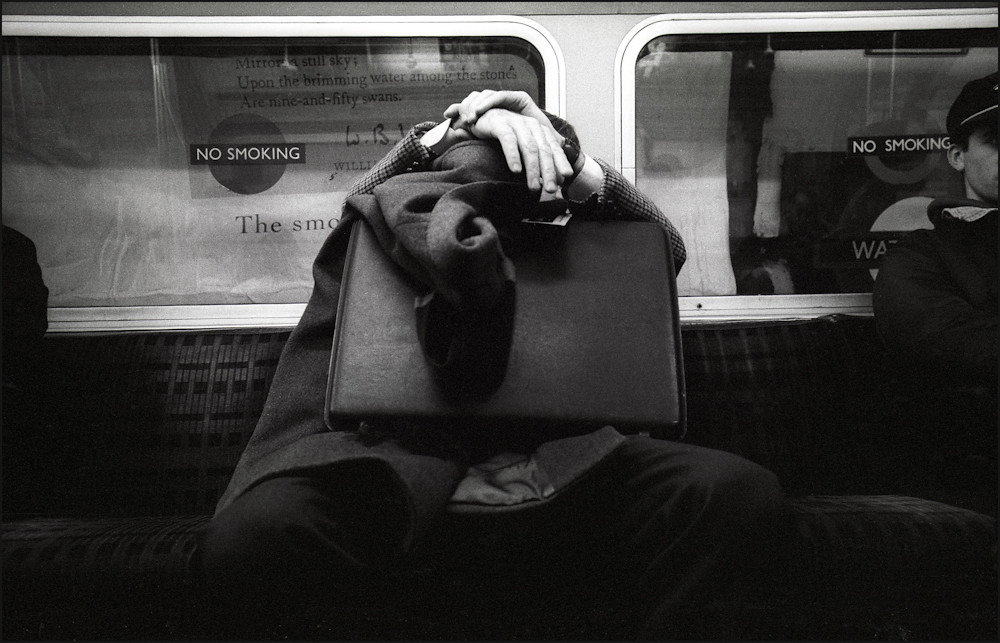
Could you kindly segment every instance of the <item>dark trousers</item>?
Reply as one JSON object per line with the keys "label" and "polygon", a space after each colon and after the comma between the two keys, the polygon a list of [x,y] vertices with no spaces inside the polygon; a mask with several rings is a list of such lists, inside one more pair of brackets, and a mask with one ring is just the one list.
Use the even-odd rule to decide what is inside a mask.
{"label": "dark trousers", "polygon": [[505,622],[530,638],[711,638],[717,634],[706,606],[742,574],[767,573],[787,526],[787,506],[774,474],[735,455],[684,444],[632,436],[590,475],[549,502],[514,512],[483,514],[444,513],[430,534],[406,551],[392,530],[403,507],[371,491],[383,488],[370,472],[341,470],[334,475],[277,477],[254,486],[215,518],[206,531],[200,553],[207,588],[213,597],[213,638],[505,638],[514,634],[493,629]]}

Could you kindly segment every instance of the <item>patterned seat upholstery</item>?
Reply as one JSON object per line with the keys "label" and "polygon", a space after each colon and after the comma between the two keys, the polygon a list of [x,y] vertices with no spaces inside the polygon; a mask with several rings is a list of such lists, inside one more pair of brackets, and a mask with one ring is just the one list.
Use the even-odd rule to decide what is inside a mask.
{"label": "patterned seat upholstery", "polygon": [[211,514],[260,415],[288,332],[263,331],[213,334],[182,333],[48,338],[44,360],[51,368],[36,403],[40,411],[23,427],[8,427],[4,433],[5,448],[9,439],[21,457],[12,464],[28,473],[14,485],[4,487],[4,512],[97,516],[155,516]]}
{"label": "patterned seat upholstery", "polygon": [[[200,639],[203,614],[197,575],[197,534],[209,517],[258,419],[288,331],[255,331],[46,338],[50,380],[37,393],[36,403],[4,426],[3,629],[10,639]],[[775,470],[791,496],[794,518],[779,583],[735,586],[732,596],[720,598],[720,611],[740,612],[747,629],[729,633],[741,639],[996,639],[996,513],[975,510],[995,500],[995,488],[984,490],[985,504],[939,502],[928,494],[909,494],[907,486],[916,475],[893,453],[901,434],[892,426],[894,398],[882,370],[871,318],[825,318],[811,321],[698,325],[683,329],[689,441],[736,452]],[[545,638],[511,614],[497,637]],[[387,619],[370,621],[370,638],[397,638],[404,634]],[[427,620],[429,633],[434,616],[422,613],[387,618]]]}

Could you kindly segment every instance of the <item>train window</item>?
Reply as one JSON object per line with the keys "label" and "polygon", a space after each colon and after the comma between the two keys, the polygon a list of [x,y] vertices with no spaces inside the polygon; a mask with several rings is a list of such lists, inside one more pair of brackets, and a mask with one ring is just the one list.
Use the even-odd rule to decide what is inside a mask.
{"label": "train window", "polygon": [[679,276],[683,318],[761,316],[810,316],[827,312],[870,313],[870,296],[880,256],[907,230],[927,226],[926,205],[932,198],[962,192],[960,177],[946,163],[945,115],[964,83],[997,70],[997,13],[993,10],[869,12],[719,16],[658,16],[638,24],[619,49],[622,107],[621,162],[626,175],[671,215],[688,243],[688,263]]}
{"label": "train window", "polygon": [[556,47],[545,30],[525,19],[488,17],[416,19],[325,17],[312,19],[54,18],[4,16],[3,29],[3,220],[33,240],[50,294],[50,331],[294,325],[312,291],[311,262],[338,218],[346,191],[416,123],[440,119],[444,107],[481,88],[524,90],[548,110],[562,114],[562,68]]}

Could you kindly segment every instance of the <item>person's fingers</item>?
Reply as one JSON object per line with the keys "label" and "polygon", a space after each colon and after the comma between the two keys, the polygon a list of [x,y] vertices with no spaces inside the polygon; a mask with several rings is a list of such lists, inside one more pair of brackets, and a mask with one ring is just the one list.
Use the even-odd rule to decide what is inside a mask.
{"label": "person's fingers", "polygon": [[551,193],[556,193],[566,178],[572,174],[572,169],[561,147],[561,137],[548,127],[544,127],[531,117],[525,117],[519,123],[521,129],[515,128],[519,142],[519,147],[527,179],[537,175],[539,182],[537,187]]}
{"label": "person's fingers", "polygon": [[528,94],[523,91],[504,90],[500,91],[487,89],[470,93],[462,102],[460,106],[460,114],[462,118],[473,122],[484,113],[494,108],[500,108],[517,113],[521,113],[534,118],[544,124],[547,119]]}
{"label": "person's fingers", "polygon": [[560,185],[574,173],[574,169],[562,149],[563,137],[553,130],[542,128],[546,135],[548,144],[553,154],[557,172],[559,176],[558,181]]}
{"label": "person's fingers", "polygon": [[[444,112],[444,117],[452,120],[453,128],[470,130],[476,124],[480,117],[493,109],[501,109],[534,119],[544,129],[554,132],[547,116],[534,102],[530,95],[523,91],[485,89],[480,91],[473,91],[460,102],[452,104]],[[561,139],[557,142],[561,144]]]}
{"label": "person's fingers", "polygon": [[553,150],[545,130],[533,119],[529,119],[526,124],[531,134],[529,140],[531,144],[531,152],[537,160],[539,176],[542,188],[547,192],[553,193],[557,191],[562,179],[557,173],[556,156],[562,154],[560,149]]}
{"label": "person's fingers", "polygon": [[531,190],[538,191],[543,189],[547,192],[555,193],[568,177],[572,175],[573,169],[561,147],[563,139],[547,121],[544,125],[528,115],[516,113],[502,108],[492,108],[479,118],[471,130],[479,138],[493,138],[499,141],[508,167],[515,173],[524,172],[525,180]]}
{"label": "person's fingers", "polygon": [[449,119],[453,119],[459,115],[460,103],[452,103],[443,113],[444,118]]}
{"label": "person's fingers", "polygon": [[473,106],[483,92],[477,91],[473,91],[459,103],[453,103],[443,112],[444,117],[452,120],[453,127],[461,129],[462,128],[468,129],[477,122],[478,116]]}
{"label": "person's fingers", "polygon": [[475,92],[471,94],[463,101],[460,111],[460,116],[461,120],[471,123],[476,122],[480,117],[491,109],[496,108],[507,109],[511,111],[517,111],[510,108],[509,102],[505,100],[503,92],[499,92],[492,90],[484,90],[479,92]]}
{"label": "person's fingers", "polygon": [[[516,174],[521,172],[524,168],[522,161],[521,150],[519,144],[518,136],[510,126],[504,125],[495,132],[495,136],[499,142],[508,166],[511,171]],[[527,175],[529,186],[533,189],[538,189],[533,186],[529,175]]]}
{"label": "person's fingers", "polygon": [[[519,152],[523,164],[526,180],[531,190],[536,191],[545,186],[545,163],[542,158],[542,147],[539,140],[540,132],[537,131],[537,124],[531,119],[518,119],[513,122],[513,128],[516,135]],[[551,168],[551,158],[549,162]]]}
{"label": "person's fingers", "polygon": [[493,108],[502,108],[517,113],[524,113],[524,111],[534,105],[530,97],[526,92],[506,90],[499,91],[489,90],[483,90],[470,104],[480,114]]}
{"label": "person's fingers", "polygon": [[523,173],[529,189],[538,192],[543,186],[542,167],[539,157],[539,147],[536,132],[531,131],[532,119],[499,110],[486,112],[476,125],[477,133],[499,140],[508,168],[514,173]]}
{"label": "person's fingers", "polygon": [[539,174],[543,187],[547,192],[555,193],[559,188],[573,173],[573,167],[569,162],[562,148],[562,137],[550,127],[536,125],[537,121],[528,117],[527,126],[531,133],[531,139],[534,143],[533,156],[537,158]]}

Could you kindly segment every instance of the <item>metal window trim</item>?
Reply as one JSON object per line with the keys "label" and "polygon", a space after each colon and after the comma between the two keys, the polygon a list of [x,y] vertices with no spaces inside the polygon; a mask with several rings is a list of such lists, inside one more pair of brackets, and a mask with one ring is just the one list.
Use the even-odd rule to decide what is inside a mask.
{"label": "metal window trim", "polygon": [[[306,307],[304,303],[256,304],[90,307],[53,307],[48,310],[48,333],[165,332],[187,330],[230,330],[256,328],[290,329],[297,324]],[[679,315],[682,325],[721,321],[784,320],[807,319],[834,314],[871,316],[871,295],[864,293],[838,295],[834,298],[826,295],[783,295],[680,297]]]}
{"label": "metal window trim", "polygon": [[[563,54],[555,38],[545,27],[533,20],[512,15],[426,16],[230,16],[218,17],[186,16],[71,16],[4,15],[2,21],[3,37],[189,37],[222,38],[255,37],[464,37],[491,36],[520,38],[534,46],[543,61],[545,106],[547,111],[560,116],[565,116],[565,63]],[[49,333],[152,331],[262,327],[293,327],[301,316],[305,303],[290,304],[266,304],[49,307]]]}
{"label": "metal window trim", "polygon": [[[617,50],[614,70],[615,124],[614,161],[628,180],[636,182],[635,111],[635,66],[640,50],[653,38],[663,35],[703,33],[730,33],[859,31],[998,28],[997,8],[951,9],[733,13],[729,14],[662,14],[642,20],[625,35]],[[722,320],[796,318],[837,313],[871,315],[871,295],[862,293],[832,293],[813,295],[756,296],[734,295],[714,297],[680,297],[681,320]]]}

